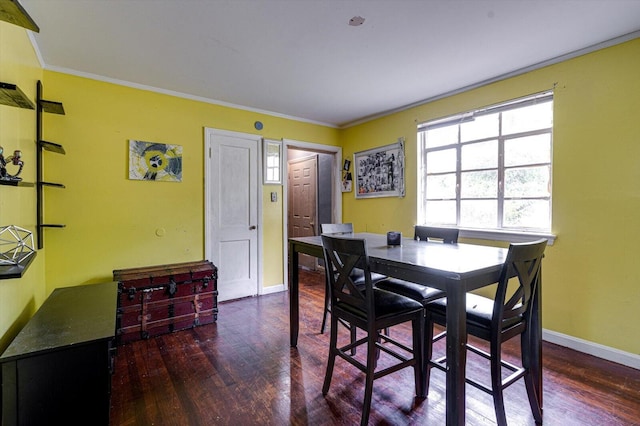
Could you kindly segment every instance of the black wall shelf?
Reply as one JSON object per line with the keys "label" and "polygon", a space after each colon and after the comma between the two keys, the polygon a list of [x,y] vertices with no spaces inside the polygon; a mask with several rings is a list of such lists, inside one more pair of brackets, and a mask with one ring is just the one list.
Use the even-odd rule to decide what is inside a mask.
{"label": "black wall shelf", "polygon": [[37,253],[33,251],[27,258],[22,260],[16,265],[0,265],[0,280],[6,279],[21,278],[24,274],[29,266],[31,264]]}
{"label": "black wall shelf", "polygon": [[57,114],[61,115],[65,115],[63,104],[59,102],[50,101],[48,100],[40,99],[39,102],[42,107],[43,111],[43,112]]}
{"label": "black wall shelf", "polygon": [[19,87],[14,84],[8,83],[0,82],[0,104],[22,108],[29,109],[35,109],[35,105],[22,91]]}
{"label": "black wall shelf", "polygon": [[37,86],[37,108],[36,121],[37,143],[37,183],[37,243],[38,249],[42,249],[44,245],[44,228],[65,228],[64,224],[50,224],[44,222],[44,187],[65,188],[64,184],[44,181],[43,166],[43,151],[47,151],[64,155],[66,153],[62,145],[52,142],[46,141],[42,139],[42,113],[44,112],[62,115],[66,115],[62,103],[43,99],[42,94],[43,91],[42,84],[39,80]]}
{"label": "black wall shelf", "polygon": [[26,28],[35,32],[39,32],[39,27],[17,0],[0,0],[0,20],[1,20]]}
{"label": "black wall shelf", "polygon": [[65,188],[65,185],[63,184],[50,182],[42,181],[37,183],[39,184],[37,185],[45,186],[61,188]]}
{"label": "black wall shelf", "polygon": [[33,187],[35,183],[20,181],[19,181],[0,180],[0,185],[10,186],[27,187]]}
{"label": "black wall shelf", "polygon": [[47,151],[54,152],[62,154],[66,154],[66,153],[62,145],[55,143],[42,140],[39,140],[38,143],[41,148]]}

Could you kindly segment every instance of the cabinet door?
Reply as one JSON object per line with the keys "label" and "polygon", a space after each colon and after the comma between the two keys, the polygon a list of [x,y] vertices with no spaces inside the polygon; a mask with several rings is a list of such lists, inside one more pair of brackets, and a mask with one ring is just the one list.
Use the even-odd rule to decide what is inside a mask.
{"label": "cabinet door", "polygon": [[109,369],[110,359],[108,342],[102,341],[27,357],[15,361],[16,373],[15,385],[10,389],[3,387],[3,393],[16,393],[14,399],[16,404],[12,409],[16,416],[14,421],[4,421],[12,419],[3,419],[3,424],[29,425],[44,424],[77,424],[108,425],[109,419],[111,376]]}

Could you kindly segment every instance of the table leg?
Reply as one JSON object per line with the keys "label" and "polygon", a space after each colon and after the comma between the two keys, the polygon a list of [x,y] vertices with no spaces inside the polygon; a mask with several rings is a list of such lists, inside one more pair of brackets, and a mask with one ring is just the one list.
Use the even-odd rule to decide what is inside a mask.
{"label": "table leg", "polygon": [[447,335],[446,339],[447,351],[447,363],[448,369],[446,379],[446,425],[465,425],[465,388],[467,332],[466,327],[466,291],[461,281],[453,281],[447,288]]}
{"label": "table leg", "polygon": [[299,328],[299,254],[296,250],[295,244],[291,241],[289,244],[290,262],[290,280],[289,285],[290,307],[290,347],[296,347],[298,338]]}

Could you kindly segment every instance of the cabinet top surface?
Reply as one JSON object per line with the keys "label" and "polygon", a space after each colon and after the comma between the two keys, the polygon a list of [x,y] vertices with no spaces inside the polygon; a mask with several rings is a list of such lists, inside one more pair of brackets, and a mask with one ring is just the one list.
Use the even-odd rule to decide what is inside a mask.
{"label": "cabinet top surface", "polygon": [[94,341],[113,338],[115,334],[115,329],[117,302],[117,282],[112,282],[97,284],[55,289],[52,293],[0,357],[0,361],[4,362],[41,352],[72,346]]}

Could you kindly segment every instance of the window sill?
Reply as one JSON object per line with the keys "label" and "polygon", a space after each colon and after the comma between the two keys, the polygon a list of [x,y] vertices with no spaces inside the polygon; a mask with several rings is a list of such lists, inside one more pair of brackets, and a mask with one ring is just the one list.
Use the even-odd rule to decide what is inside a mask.
{"label": "window sill", "polygon": [[495,230],[468,229],[460,228],[459,235],[460,238],[478,239],[497,241],[504,241],[516,243],[533,241],[542,238],[546,238],[548,241],[548,245],[553,245],[557,235],[544,233],[526,232]]}

